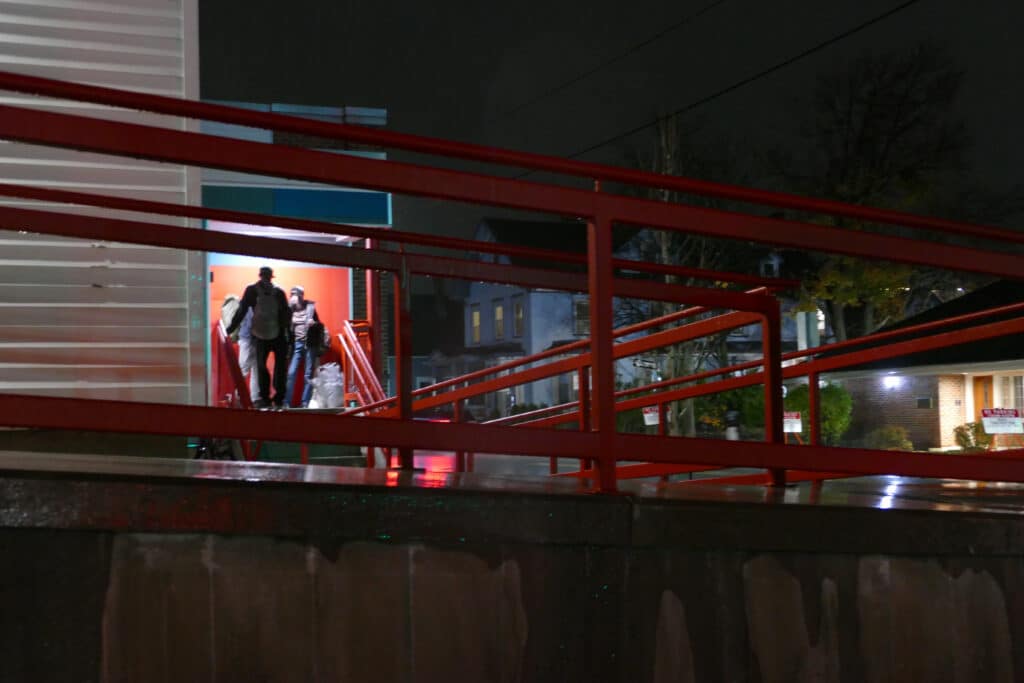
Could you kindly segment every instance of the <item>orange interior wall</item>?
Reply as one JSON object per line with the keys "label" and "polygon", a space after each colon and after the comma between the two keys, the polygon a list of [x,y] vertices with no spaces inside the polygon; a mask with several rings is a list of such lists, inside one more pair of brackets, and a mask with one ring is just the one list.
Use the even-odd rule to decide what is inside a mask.
{"label": "orange interior wall", "polygon": [[[274,283],[288,294],[293,285],[303,285],[306,298],[315,302],[318,316],[331,332],[332,347],[321,358],[321,364],[339,362],[337,334],[343,321],[351,317],[349,308],[350,296],[349,290],[350,280],[349,269],[328,267],[274,265]],[[241,297],[246,287],[258,280],[258,268],[250,265],[210,265],[210,322],[212,330],[220,319],[220,310],[226,296],[231,293]],[[302,380],[300,375],[296,392],[301,391]],[[272,356],[268,366],[272,373],[274,360]]]}
{"label": "orange interior wall", "polygon": [[[291,286],[300,285],[304,287],[306,298],[315,302],[317,312],[321,320],[334,334],[339,328],[342,321],[350,318],[349,303],[349,270],[344,268],[300,266],[275,266],[274,283],[283,289],[288,296]],[[220,308],[227,294],[234,294],[241,297],[246,287],[258,280],[258,269],[248,265],[242,266],[217,265],[209,267],[212,278],[209,288],[211,325],[220,320]]]}

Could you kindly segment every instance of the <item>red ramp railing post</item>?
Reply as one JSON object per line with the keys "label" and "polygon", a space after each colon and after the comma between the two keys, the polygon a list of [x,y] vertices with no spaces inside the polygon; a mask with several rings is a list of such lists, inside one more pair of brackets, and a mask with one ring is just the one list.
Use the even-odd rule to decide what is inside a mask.
{"label": "red ramp railing post", "polygon": [[[460,473],[466,471],[466,466],[465,451],[457,450],[455,453],[455,471]],[[456,423],[462,423],[464,420],[462,401],[459,400],[454,402],[453,407],[453,421]]]}
{"label": "red ramp railing post", "polygon": [[[410,306],[409,273],[404,268],[394,276],[395,332],[395,382],[399,420],[412,420],[412,326]],[[399,468],[404,469],[414,469],[414,453],[412,448],[402,446],[399,450]]]}
{"label": "red ramp railing post", "polygon": [[819,374],[815,372],[808,373],[809,403],[809,407],[808,412],[810,444],[816,446],[821,445],[820,405]]}
{"label": "red ramp railing post", "polygon": [[[762,338],[765,398],[765,438],[767,442],[780,445],[784,443],[781,350],[781,316],[777,302],[772,306],[768,307],[764,313],[762,329]],[[771,468],[772,485],[784,486],[786,482],[785,468]]]}
{"label": "red ramp railing post", "polygon": [[[381,280],[379,272],[368,267],[365,271],[366,301],[366,318],[368,325],[369,359],[374,373],[380,382],[383,376],[383,354],[381,330],[381,314],[380,310],[381,300]],[[381,244],[376,240],[366,239],[366,246],[368,250],[379,249]]]}
{"label": "red ramp railing post", "polygon": [[591,428],[599,433],[598,450],[595,460],[597,468],[596,477],[597,491],[609,493],[616,491],[615,459],[614,447],[615,429],[613,334],[613,306],[612,291],[613,277],[612,254],[612,222],[603,216],[596,216],[588,224],[588,282],[590,305],[591,358]]}
{"label": "red ramp railing post", "polygon": [[[579,391],[578,399],[579,407],[579,430],[583,432],[591,431],[591,413],[590,380],[590,368],[587,366],[581,366],[577,371]],[[588,462],[586,459],[580,459],[579,464],[579,470],[587,469],[593,461]]]}

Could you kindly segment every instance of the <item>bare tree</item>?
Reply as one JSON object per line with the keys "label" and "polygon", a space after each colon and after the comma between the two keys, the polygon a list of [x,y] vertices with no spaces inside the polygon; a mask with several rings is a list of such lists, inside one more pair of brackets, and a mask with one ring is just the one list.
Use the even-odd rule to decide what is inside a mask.
{"label": "bare tree", "polygon": [[[959,213],[961,218],[971,218],[966,156],[969,140],[965,123],[955,110],[963,75],[943,49],[929,42],[902,51],[864,56],[819,77],[804,127],[807,155],[779,155],[785,162],[781,174],[789,189],[848,202],[925,213]],[[963,284],[963,278],[903,266],[835,256],[820,256],[810,259],[810,268],[804,274],[804,297],[806,306],[816,305],[824,311],[838,340],[869,334],[904,315],[908,304],[922,295],[922,289],[956,288]],[[830,219],[830,223],[854,230],[879,229],[854,220]],[[987,201],[974,203],[990,212],[982,217],[992,219],[991,209],[998,204],[990,192]],[[949,204],[954,196],[961,202],[956,209]]]}
{"label": "bare tree", "polygon": [[[653,149],[647,157],[634,157],[634,163],[658,174],[717,179],[730,176],[734,171],[729,144],[703,146],[694,142],[699,128],[684,130],[683,123],[677,116],[659,119]],[[648,261],[712,270],[728,269],[740,262],[749,263],[754,250],[748,246],[676,231],[641,229],[633,236],[628,245],[638,257]],[[723,366],[726,362],[725,333],[671,346],[667,349],[662,371],[667,377],[680,377],[692,374],[712,363]],[[678,305],[667,302],[648,302],[618,301],[616,315],[618,324],[627,324],[641,319],[668,314],[678,309]],[[692,399],[682,402],[682,410],[669,412],[669,433],[693,435],[697,429]],[[722,202],[665,189],[647,190],[647,197],[661,201],[722,208]],[[707,281],[664,275],[661,280],[668,283],[709,286]]]}

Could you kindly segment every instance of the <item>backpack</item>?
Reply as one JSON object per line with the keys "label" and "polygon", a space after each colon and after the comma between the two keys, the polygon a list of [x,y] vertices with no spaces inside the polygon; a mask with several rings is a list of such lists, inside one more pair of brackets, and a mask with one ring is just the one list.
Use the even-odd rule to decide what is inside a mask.
{"label": "backpack", "polygon": [[[224,302],[221,307],[221,321],[225,329],[229,326],[236,312],[240,305],[240,301],[238,296],[234,294],[228,294],[225,298]],[[239,338],[240,328],[235,330],[229,337],[232,341],[238,342]]]}
{"label": "backpack", "polygon": [[330,347],[331,342],[329,330],[322,322],[318,322],[313,319],[314,307],[310,304],[308,310],[309,320],[306,335],[306,346],[312,356],[318,358],[324,354]]}
{"label": "backpack", "polygon": [[258,338],[266,340],[275,339],[280,333],[280,298],[277,293],[278,287],[272,287],[268,290],[256,284],[257,300],[253,308],[252,335]]}

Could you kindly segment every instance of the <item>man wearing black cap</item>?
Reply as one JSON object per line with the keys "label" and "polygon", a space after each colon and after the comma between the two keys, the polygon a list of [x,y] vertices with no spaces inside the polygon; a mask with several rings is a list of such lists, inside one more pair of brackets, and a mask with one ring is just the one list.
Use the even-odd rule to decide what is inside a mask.
{"label": "man wearing black cap", "polygon": [[272,284],[273,270],[265,265],[259,269],[259,280],[245,288],[240,304],[227,329],[229,335],[240,325],[249,309],[253,310],[251,332],[257,353],[256,369],[258,374],[259,398],[255,405],[260,408],[267,408],[271,405],[270,388],[270,377],[267,367],[267,360],[270,353],[274,354],[273,401],[274,407],[280,409],[284,404],[286,389],[288,348],[290,344],[291,312],[284,290]]}

